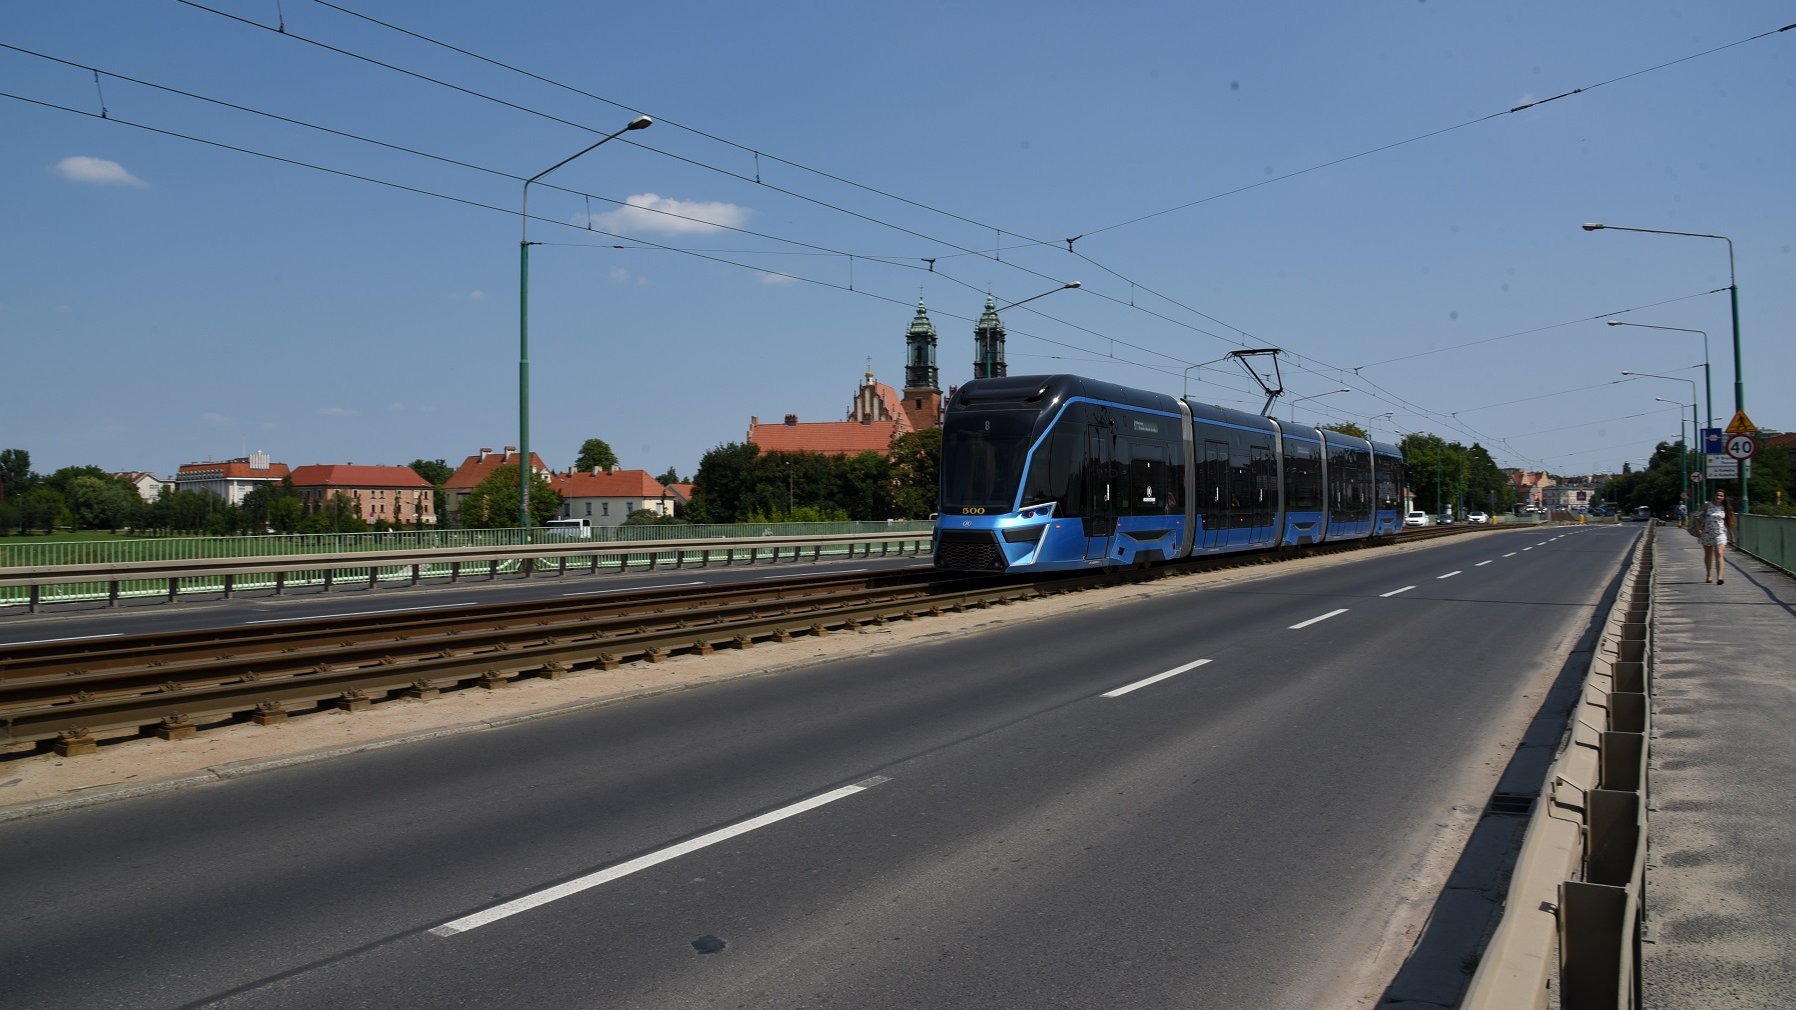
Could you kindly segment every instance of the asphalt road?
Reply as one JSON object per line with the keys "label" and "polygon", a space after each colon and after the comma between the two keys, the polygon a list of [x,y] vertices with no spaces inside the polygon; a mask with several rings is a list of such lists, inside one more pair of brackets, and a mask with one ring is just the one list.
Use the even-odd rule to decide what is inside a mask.
{"label": "asphalt road", "polygon": [[369,753],[194,789],[0,825],[1,987],[7,1005],[325,1007],[1350,1006],[1377,996],[1519,735],[1616,578],[1638,530],[1609,527],[1486,532],[1415,550],[1371,551],[1347,563],[1063,613],[1001,629],[479,734]]}

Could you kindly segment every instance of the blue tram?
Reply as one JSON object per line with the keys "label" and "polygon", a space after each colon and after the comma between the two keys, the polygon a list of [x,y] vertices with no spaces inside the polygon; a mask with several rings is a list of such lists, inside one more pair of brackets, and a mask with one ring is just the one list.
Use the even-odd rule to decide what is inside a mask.
{"label": "blue tram", "polygon": [[1173,558],[1392,535],[1402,527],[1403,460],[1397,446],[1072,375],[978,378],[955,391],[945,412],[935,559],[937,568],[967,571],[1049,570],[1144,564]]}

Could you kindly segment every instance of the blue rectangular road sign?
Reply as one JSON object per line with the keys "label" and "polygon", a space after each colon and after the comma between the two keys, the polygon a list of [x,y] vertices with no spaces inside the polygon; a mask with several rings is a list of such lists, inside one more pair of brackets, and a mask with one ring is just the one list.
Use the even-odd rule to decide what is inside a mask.
{"label": "blue rectangular road sign", "polygon": [[1719,455],[1725,453],[1725,436],[1722,428],[1702,428],[1702,440],[1703,452],[1708,455]]}

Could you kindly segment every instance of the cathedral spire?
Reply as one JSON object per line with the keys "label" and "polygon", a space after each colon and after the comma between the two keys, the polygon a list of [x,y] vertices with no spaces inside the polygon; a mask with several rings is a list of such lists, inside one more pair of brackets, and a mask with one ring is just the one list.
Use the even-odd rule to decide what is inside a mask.
{"label": "cathedral spire", "polygon": [[998,377],[1007,375],[1007,366],[1004,358],[1005,328],[998,315],[994,299],[988,291],[984,311],[975,327],[976,359],[974,365],[974,378]]}
{"label": "cathedral spire", "polygon": [[927,314],[922,293],[920,292],[916,312],[906,334],[907,351],[906,355],[905,386],[907,390],[936,390],[940,388],[936,354],[938,334]]}

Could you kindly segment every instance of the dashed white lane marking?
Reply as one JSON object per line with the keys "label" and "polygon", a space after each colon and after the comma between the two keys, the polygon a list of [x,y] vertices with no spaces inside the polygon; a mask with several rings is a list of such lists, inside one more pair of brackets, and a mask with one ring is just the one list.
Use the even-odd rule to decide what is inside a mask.
{"label": "dashed white lane marking", "polygon": [[1463,570],[1456,570],[1435,577],[1438,580],[1448,578],[1461,574]]}
{"label": "dashed white lane marking", "polygon": [[1502,556],[1505,558],[1512,557],[1516,556],[1517,552],[1511,552]]}
{"label": "dashed white lane marking", "polygon": [[1474,567],[1481,567],[1493,563],[1494,558],[1490,560],[1487,560],[1476,563]]}
{"label": "dashed white lane marking", "polygon": [[463,933],[601,885],[763,827],[856,794],[888,779],[876,777],[825,793],[611,867],[513,900],[430,929],[429,934],[445,937]]}
{"label": "dashed white lane marking", "polygon": [[1386,598],[1393,597],[1402,593],[1412,590],[1417,587],[1413,586],[1407,586],[1387,593],[1381,594],[1381,598]]}
{"label": "dashed white lane marking", "polygon": [[1288,630],[1299,630],[1339,615],[1348,612],[1348,608],[1341,608],[1300,623],[1290,626]]}
{"label": "dashed white lane marking", "polygon": [[1207,659],[1201,659],[1105,693],[1100,697],[1109,698],[1115,698],[1191,670],[1208,664],[1213,661]]}

